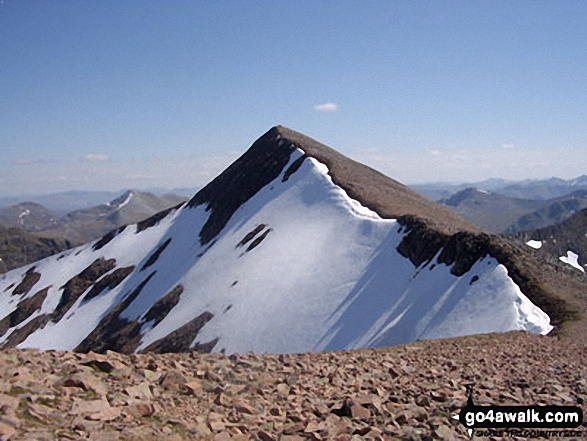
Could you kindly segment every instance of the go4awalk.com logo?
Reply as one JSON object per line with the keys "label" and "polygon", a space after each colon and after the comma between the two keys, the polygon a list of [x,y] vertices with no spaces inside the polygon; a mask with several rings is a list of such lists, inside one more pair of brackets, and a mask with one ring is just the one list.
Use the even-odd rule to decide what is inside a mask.
{"label": "go4awalk.com logo", "polygon": [[523,406],[507,406],[487,405],[479,406],[474,404],[472,396],[472,386],[467,386],[468,399],[466,405],[453,417],[466,427],[470,438],[474,433],[481,436],[505,436],[538,437],[547,438],[552,437],[581,436],[587,433],[578,429],[583,424],[583,412],[578,406],[558,406],[554,405],[542,406],[537,405]]}

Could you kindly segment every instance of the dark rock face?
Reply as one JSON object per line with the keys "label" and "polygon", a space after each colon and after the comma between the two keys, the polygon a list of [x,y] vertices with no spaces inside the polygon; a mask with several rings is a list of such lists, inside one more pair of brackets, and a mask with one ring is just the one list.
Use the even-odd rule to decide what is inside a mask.
{"label": "dark rock face", "polygon": [[259,233],[267,226],[264,224],[259,224],[257,227],[245,235],[245,237],[237,244],[237,248],[245,245],[249,242]]}
{"label": "dark rock face", "polygon": [[46,287],[29,298],[22,300],[14,311],[0,321],[0,336],[4,335],[7,330],[20,324],[28,318],[41,307],[46,297],[49,287]]}
{"label": "dark rock face", "polygon": [[162,253],[167,247],[171,242],[173,240],[169,237],[147,260],[143,266],[142,266],[140,271],[143,271],[153,265],[158,259]]}
{"label": "dark rock face", "polygon": [[43,328],[51,319],[50,315],[44,314],[36,317],[29,322],[24,326],[20,328],[13,331],[5,342],[0,347],[2,349],[13,348],[25,341],[27,337],[38,329]]}
{"label": "dark rock face", "polygon": [[485,233],[476,234],[468,232],[461,232],[451,235],[443,234],[432,228],[423,221],[412,216],[404,216],[397,221],[406,227],[408,233],[397,248],[399,253],[410,260],[416,267],[430,261],[440,252],[437,262],[452,266],[451,273],[456,276],[461,276],[470,270],[473,265],[480,259],[488,255],[490,251],[490,237]]}
{"label": "dark rock face", "polygon": [[178,209],[184,205],[184,202],[177,205],[168,209],[162,211],[142,221],[137,223],[137,228],[136,233],[139,233],[151,227],[156,225],[169,214],[173,211]]}
{"label": "dark rock face", "polygon": [[111,350],[123,353],[132,353],[139,345],[141,336],[140,331],[140,325],[138,321],[130,321],[119,316],[138,296],[147,284],[156,273],[156,271],[154,271],[144,280],[115,307],[103,318],[95,329],[76,347],[75,351],[80,352],[91,352],[104,353],[108,350]]}
{"label": "dark rock face", "polygon": [[187,352],[194,350],[201,352],[210,352],[213,348],[216,342],[210,346],[211,343],[193,348],[189,348],[191,344],[196,337],[201,328],[214,317],[212,313],[206,311],[183,326],[172,332],[163,338],[154,342],[145,348],[142,352],[166,353],[171,352],[176,353]]}
{"label": "dark rock face", "polygon": [[116,259],[105,260],[103,257],[95,260],[93,263],[71,279],[63,286],[63,292],[60,300],[55,310],[51,315],[52,321],[57,322],[60,320],[83,293],[102,276],[113,269],[116,265]]}
{"label": "dark rock face", "polygon": [[118,235],[126,229],[126,225],[113,230],[112,230],[105,235],[92,246],[93,250],[96,251],[102,248],[115,238]]}
{"label": "dark rock face", "polygon": [[298,170],[308,156],[307,154],[304,154],[301,156],[292,163],[285,172],[283,178],[282,177],[282,182],[287,182],[290,177],[290,176]]}
{"label": "dark rock face", "polygon": [[135,267],[131,266],[129,267],[119,268],[110,274],[108,274],[94,284],[88,293],[84,296],[83,301],[85,302],[90,300],[98,296],[106,289],[112,290],[121,283],[131,274]]}
{"label": "dark rock face", "polygon": [[247,247],[246,252],[248,252],[257,247],[267,236],[272,230],[270,227],[269,229],[265,230],[260,236],[253,240],[249,246]]}
{"label": "dark rock face", "polygon": [[35,265],[27,270],[21,283],[13,290],[12,295],[26,295],[32,288],[41,278],[41,274],[36,272],[35,271]]}
{"label": "dark rock face", "polygon": [[166,294],[154,304],[140,322],[147,323],[154,320],[153,327],[157,326],[178,303],[182,294],[184,289],[182,285],[178,285]]}
{"label": "dark rock face", "polygon": [[207,205],[206,211],[210,211],[210,216],[200,233],[200,240],[202,244],[208,244],[222,230],[239,207],[250,199],[260,190],[279,176],[289,161],[294,148],[288,141],[275,139],[280,133],[278,129],[273,128],[256,141],[251,148],[215,179],[196,194],[188,204],[189,207],[196,207],[203,204]]}

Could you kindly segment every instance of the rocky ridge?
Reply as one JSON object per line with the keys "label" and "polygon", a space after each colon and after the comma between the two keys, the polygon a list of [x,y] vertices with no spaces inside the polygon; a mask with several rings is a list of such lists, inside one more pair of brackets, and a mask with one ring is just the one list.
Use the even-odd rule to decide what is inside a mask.
{"label": "rocky ridge", "polygon": [[284,355],[233,355],[188,353],[124,355],[112,352],[103,355],[52,351],[12,350],[0,352],[0,440],[92,439],[97,440],[175,440],[192,439],[215,440],[396,440],[468,439],[464,428],[451,418],[466,402],[466,385],[473,385],[475,404],[541,404],[580,405],[587,394],[587,353],[585,343],[557,338],[515,333],[418,342],[394,348]]}

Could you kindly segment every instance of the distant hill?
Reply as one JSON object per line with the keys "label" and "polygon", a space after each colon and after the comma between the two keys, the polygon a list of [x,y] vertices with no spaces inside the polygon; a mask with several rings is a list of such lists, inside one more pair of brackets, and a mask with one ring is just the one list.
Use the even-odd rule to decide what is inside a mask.
{"label": "distant hill", "polygon": [[459,192],[449,198],[440,201],[473,223],[491,232],[511,234],[520,231],[528,231],[548,226],[563,221],[578,211],[587,207],[587,190],[578,190],[573,193],[547,200],[527,199],[516,198],[473,188],[469,188]]}
{"label": "distant hill", "polygon": [[578,190],[568,195],[552,199],[545,201],[545,205],[541,209],[525,215],[519,218],[517,222],[513,224],[505,230],[505,233],[513,233],[519,231],[530,231],[556,224],[561,222],[570,217],[575,213],[587,207],[587,190]]}
{"label": "distant hill", "polygon": [[64,239],[38,236],[16,228],[7,228],[0,225],[0,274],[11,270],[50,256],[66,250],[72,247],[72,243]]}
{"label": "distant hill", "polygon": [[43,230],[44,233],[62,237],[78,243],[85,243],[100,237],[112,230],[124,225],[141,221],[161,211],[185,202],[185,198],[172,194],[167,194],[160,196],[156,196],[150,193],[133,190],[128,190],[110,202],[82,210],[76,210],[60,218],[60,222],[53,227]]}
{"label": "distant hill", "polygon": [[91,207],[105,203],[119,196],[122,191],[109,192],[111,191],[70,191],[64,192],[47,194],[29,195],[0,197],[0,207],[6,207],[18,204],[24,201],[33,202],[42,205],[55,214],[61,216],[73,211]]}
{"label": "distant hill", "polygon": [[542,201],[512,198],[500,194],[478,189],[470,188],[457,193],[448,199],[440,201],[473,223],[491,232],[498,233],[503,231],[518,220],[521,216],[539,209],[544,205]]}
{"label": "distant hill", "polygon": [[458,184],[441,182],[433,183],[411,185],[410,188],[431,199],[437,201],[450,198],[453,195],[469,188],[474,188],[500,194],[514,198],[522,199],[545,200],[563,196],[578,190],[587,190],[587,175],[583,175],[576,178],[567,180],[556,178],[537,180],[514,181],[499,179],[489,179],[484,181]]}
{"label": "distant hill", "polygon": [[545,200],[560,197],[579,190],[587,190],[587,175],[583,175],[574,179],[566,180],[555,178],[544,180],[533,180],[512,184],[496,190],[501,194],[512,197],[532,199],[538,199]]}
{"label": "distant hill", "polygon": [[31,232],[40,231],[57,227],[60,222],[57,215],[38,203],[30,202],[24,202],[8,207],[4,207],[0,208],[0,225],[7,227],[12,227],[22,229]]}
{"label": "distant hill", "polygon": [[517,233],[514,237],[535,249],[540,253],[544,253],[553,258],[558,259],[576,268],[582,268],[583,273],[587,267],[587,207],[558,224],[528,232]]}
{"label": "distant hill", "polygon": [[110,231],[127,224],[139,222],[161,211],[184,202],[185,198],[172,194],[157,196],[150,193],[129,190],[108,203],[85,209],[74,211],[64,216],[60,217],[40,204],[32,202],[19,203],[13,206],[0,208],[0,273],[13,269],[58,253],[74,246],[89,242],[102,236]]}

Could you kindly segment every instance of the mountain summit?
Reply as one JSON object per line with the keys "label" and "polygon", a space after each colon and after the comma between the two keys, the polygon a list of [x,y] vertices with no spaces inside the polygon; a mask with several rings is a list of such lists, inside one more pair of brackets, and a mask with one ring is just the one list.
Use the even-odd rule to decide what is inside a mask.
{"label": "mountain summit", "polygon": [[512,252],[449,210],[421,197],[401,184],[305,136],[283,127],[275,127],[258,139],[249,150],[185,204],[169,209],[141,222],[111,231],[101,239],[5,274],[0,279],[0,345],[102,352],[109,350],[124,352],[149,351],[162,352],[205,351],[282,353],[395,345],[423,338],[451,337],[468,334],[521,330],[546,334],[562,320],[565,305],[535,286]]}

